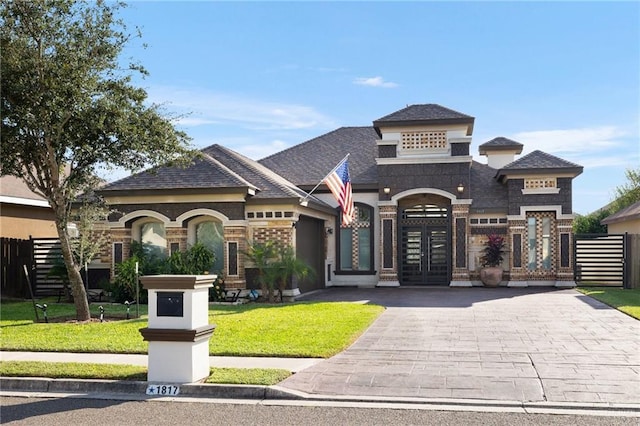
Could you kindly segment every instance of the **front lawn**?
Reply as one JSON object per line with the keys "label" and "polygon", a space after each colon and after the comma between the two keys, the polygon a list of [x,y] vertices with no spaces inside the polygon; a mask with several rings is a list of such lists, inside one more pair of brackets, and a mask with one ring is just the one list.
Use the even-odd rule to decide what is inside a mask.
{"label": "front lawn", "polygon": [[576,289],[586,295],[596,299],[637,319],[640,319],[640,289],[629,289],[602,287],[580,287]]}
{"label": "front lawn", "polygon": [[[243,305],[212,305],[209,312],[209,322],[217,325],[210,342],[210,355],[239,356],[304,357],[329,357],[338,353],[350,345],[385,310],[381,306],[339,302],[268,304],[251,303]],[[57,318],[73,319],[74,307],[68,304],[47,303],[50,323],[35,323],[32,302],[19,302],[9,303],[2,301],[1,308],[0,331],[2,335],[0,350],[31,351],[127,353],[147,353],[147,345],[138,330],[147,326],[147,318],[99,322],[76,323],[72,321],[58,322]],[[104,303],[106,319],[116,308]],[[97,305],[92,305],[92,317],[98,317]],[[124,307],[120,306],[117,313],[121,318],[124,314]],[[146,305],[140,305],[141,313],[146,315]],[[135,313],[135,307],[131,307],[131,313]]]}
{"label": "front lawn", "polygon": [[[87,363],[58,363],[19,361],[0,361],[0,376],[7,377],[35,377],[58,378],[91,379],[118,380],[147,381],[147,368],[141,366]],[[290,371],[279,369],[237,368],[211,368],[210,374],[205,383],[231,384],[273,385],[285,379],[291,375]]]}

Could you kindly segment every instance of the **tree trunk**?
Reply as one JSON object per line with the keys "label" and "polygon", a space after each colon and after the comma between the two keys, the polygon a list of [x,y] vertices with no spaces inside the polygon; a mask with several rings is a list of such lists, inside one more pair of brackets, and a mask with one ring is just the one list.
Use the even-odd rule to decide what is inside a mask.
{"label": "tree trunk", "polygon": [[66,225],[57,220],[56,225],[61,246],[63,257],[67,271],[72,294],[74,299],[74,303],[76,310],[76,319],[79,321],[86,321],[90,319],[90,314],[87,296],[79,268],[74,259],[68,235],[66,229]]}

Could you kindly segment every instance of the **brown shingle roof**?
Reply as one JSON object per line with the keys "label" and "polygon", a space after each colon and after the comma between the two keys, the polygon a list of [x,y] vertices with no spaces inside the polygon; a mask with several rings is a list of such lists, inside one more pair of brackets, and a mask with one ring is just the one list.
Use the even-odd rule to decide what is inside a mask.
{"label": "brown shingle roof", "polygon": [[601,221],[601,224],[607,225],[610,224],[621,222],[628,220],[640,219],[640,201],[635,203],[607,217]]}
{"label": "brown shingle roof", "polygon": [[570,173],[576,176],[582,173],[583,167],[574,163],[562,159],[547,153],[537,150],[534,151],[507,165],[498,171],[497,176],[500,179],[506,175],[515,173],[522,174],[532,174],[565,173]]}
{"label": "brown shingle roof", "polygon": [[349,171],[354,190],[359,185],[376,185],[378,177],[375,160],[377,135],[372,127],[343,127],[282,151],[260,160],[260,163],[299,186],[307,187],[314,186],[324,178],[338,163],[345,155],[349,154]]}
{"label": "brown shingle roof", "polygon": [[376,132],[380,135],[379,127],[431,124],[467,124],[467,135],[471,135],[473,131],[474,117],[459,112],[442,106],[437,104],[419,104],[417,105],[410,105],[400,110],[378,119],[373,122]]}
{"label": "brown shingle roof", "polygon": [[518,155],[522,152],[523,144],[512,140],[505,137],[497,137],[480,145],[479,146],[479,152],[482,156],[488,152],[499,151],[513,151],[515,150]]}

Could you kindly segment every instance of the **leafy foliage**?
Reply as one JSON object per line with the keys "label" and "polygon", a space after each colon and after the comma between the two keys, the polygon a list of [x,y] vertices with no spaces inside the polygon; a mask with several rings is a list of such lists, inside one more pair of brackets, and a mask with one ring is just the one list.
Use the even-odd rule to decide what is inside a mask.
{"label": "leafy foliage", "polygon": [[123,49],[133,37],[116,14],[124,4],[99,0],[94,2],[67,0],[0,1],[0,37],[2,88],[0,93],[2,116],[0,133],[1,173],[21,178],[32,191],[43,196],[52,208],[79,320],[89,319],[88,304],[77,261],[73,256],[67,231],[71,203],[78,194],[92,189],[97,185],[96,171],[98,167],[108,168],[119,167],[134,171],[150,166],[172,162],[186,165],[195,154],[188,146],[188,136],[174,128],[172,120],[158,105],[148,105],[146,91],[131,84],[133,77],[146,75],[146,70],[139,64],[133,63],[123,67],[119,57]]}
{"label": "leafy foliage", "polygon": [[609,209],[602,209],[587,215],[577,215],[574,220],[573,225],[573,231],[577,234],[592,234],[607,233],[607,226],[601,224],[601,221],[611,214]]}
{"label": "leafy foliage", "polygon": [[639,201],[640,201],[640,167],[634,169],[628,168],[625,173],[627,180],[625,183],[617,187],[615,191],[615,200],[610,207],[611,213],[615,213]]}
{"label": "leafy foliage", "polygon": [[[195,244],[185,252],[175,252],[168,258],[158,247],[133,241],[131,248],[131,257],[116,266],[115,277],[110,290],[114,299],[118,302],[131,301],[136,299],[136,286],[140,275],[170,274],[185,275],[194,275],[206,273],[213,263],[215,258],[213,251],[201,244]],[[140,302],[145,303],[148,297],[147,291],[140,289]],[[138,270],[136,274],[136,262]]]}
{"label": "leafy foliage", "polygon": [[500,265],[503,259],[504,248],[505,246],[504,239],[501,235],[492,234],[487,236],[487,240],[484,244],[483,254],[480,259],[481,265],[484,267],[495,267]]}
{"label": "leafy foliage", "polygon": [[248,243],[248,250],[244,253],[250,260],[258,270],[258,280],[261,286],[262,296],[272,304],[275,300],[275,293],[276,285],[280,291],[280,295],[285,290],[288,280],[292,278],[301,279],[315,276],[315,271],[304,261],[296,257],[295,252],[292,246],[286,246],[273,241],[265,241],[267,242]]}

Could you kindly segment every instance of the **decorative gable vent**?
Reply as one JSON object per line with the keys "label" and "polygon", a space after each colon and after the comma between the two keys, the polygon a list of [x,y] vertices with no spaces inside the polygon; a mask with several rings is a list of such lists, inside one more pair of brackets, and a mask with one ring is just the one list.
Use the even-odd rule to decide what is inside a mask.
{"label": "decorative gable vent", "polygon": [[407,151],[430,150],[438,149],[439,150],[446,149],[447,145],[447,131],[418,131],[414,132],[401,132],[401,149]]}

